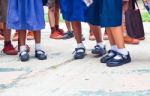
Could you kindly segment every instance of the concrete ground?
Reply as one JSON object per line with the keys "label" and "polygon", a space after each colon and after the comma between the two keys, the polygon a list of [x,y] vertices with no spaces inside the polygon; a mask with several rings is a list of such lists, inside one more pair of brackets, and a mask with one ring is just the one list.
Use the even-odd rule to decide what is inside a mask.
{"label": "concrete ground", "polygon": [[[73,60],[73,56],[72,52],[73,52],[76,45],[74,39],[64,40],[55,40],[49,39],[49,35],[50,31],[48,25],[44,31],[43,29],[42,38],[43,46],[47,53],[48,59],[44,61],[39,61],[34,58],[34,41],[27,41],[28,45],[31,46],[31,57],[30,61],[26,62],[20,62],[18,56],[8,56],[0,52],[0,96],[150,96],[150,38],[150,23],[144,23],[145,30],[146,34],[146,40],[142,41],[139,45],[127,45],[127,47],[130,51],[132,58],[132,63],[120,67],[110,68],[106,67],[106,65],[99,62],[100,58],[94,57],[90,51],[96,43],[88,40],[89,29],[87,25],[83,23],[83,33],[86,38],[85,45],[87,49],[87,53],[86,57],[82,60]],[[0,41],[0,49],[4,48],[3,47],[3,41]],[[107,44],[107,49],[109,49],[109,45],[108,41],[103,41]],[[61,28],[66,29],[65,25],[61,23]],[[16,45],[17,45],[17,42],[12,42]]]}

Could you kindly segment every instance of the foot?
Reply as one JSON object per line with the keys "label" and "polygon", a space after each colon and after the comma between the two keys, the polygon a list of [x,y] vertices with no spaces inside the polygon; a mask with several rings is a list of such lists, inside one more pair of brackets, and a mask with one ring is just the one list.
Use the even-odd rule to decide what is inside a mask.
{"label": "foot", "polygon": [[89,39],[89,40],[93,41],[97,39],[95,37],[93,33],[94,32],[90,32]]}
{"label": "foot", "polygon": [[116,56],[117,52],[112,50],[109,50],[108,53],[108,55],[107,53],[104,57],[103,56],[100,60],[101,63],[105,63],[111,59]]}
{"label": "foot", "polygon": [[34,39],[34,35],[32,31],[29,31],[27,35],[27,40],[33,40]]}
{"label": "foot", "polygon": [[22,62],[28,61],[30,57],[27,51],[24,51],[20,53],[19,57]]}
{"label": "foot", "polygon": [[124,39],[125,43],[128,44],[139,44],[140,42],[140,40],[134,38],[128,37],[130,36],[125,36]]}
{"label": "foot", "polygon": [[59,28],[60,29],[55,29],[60,32],[61,35],[64,35],[64,30]]}
{"label": "foot", "polygon": [[93,50],[92,48],[92,52],[91,50],[92,54],[95,54],[99,56],[104,56],[102,55],[106,54],[106,48],[105,47],[103,48],[98,45],[97,44],[94,48]]}
{"label": "foot", "polygon": [[74,59],[83,59],[85,56],[85,48],[76,48],[75,50]]}
{"label": "foot", "polygon": [[17,51],[13,46],[11,43],[6,45],[5,45],[2,51],[6,54],[9,55],[17,55],[18,52]]}
{"label": "foot", "polygon": [[14,41],[18,41],[18,32],[15,32],[13,37],[12,40]]}
{"label": "foot", "polygon": [[[125,55],[118,53],[117,54],[117,55],[108,61],[107,62],[107,66],[110,67],[114,67],[123,65],[131,62],[131,59],[130,54],[126,55]],[[117,56],[120,56],[122,58],[118,59],[114,58]]]}
{"label": "foot", "polygon": [[35,53],[35,57],[40,60],[46,60],[47,58],[47,56],[44,51],[40,50],[36,50]]}
{"label": "foot", "polygon": [[74,36],[73,32],[68,31],[68,32],[64,34],[63,39],[69,39],[74,37]]}
{"label": "foot", "polygon": [[62,39],[63,37],[63,35],[58,31],[53,31],[55,32],[51,33],[50,38],[55,39]]}

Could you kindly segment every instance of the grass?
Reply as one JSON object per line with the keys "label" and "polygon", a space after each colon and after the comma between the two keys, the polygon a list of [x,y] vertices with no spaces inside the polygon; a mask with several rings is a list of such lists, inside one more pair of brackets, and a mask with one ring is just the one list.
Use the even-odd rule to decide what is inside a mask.
{"label": "grass", "polygon": [[[148,12],[144,11],[145,12],[141,12],[143,22],[150,22],[150,14]],[[48,13],[45,13],[45,21],[48,22]],[[60,22],[64,22],[63,18],[62,17],[61,15],[60,17]]]}
{"label": "grass", "polygon": [[143,21],[144,22],[150,22],[150,14],[147,12],[143,12],[141,13]]}

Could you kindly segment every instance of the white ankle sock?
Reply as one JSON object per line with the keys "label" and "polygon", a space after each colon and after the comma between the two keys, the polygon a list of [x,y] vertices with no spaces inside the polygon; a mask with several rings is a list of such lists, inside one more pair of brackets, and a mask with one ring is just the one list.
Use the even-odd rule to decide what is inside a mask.
{"label": "white ankle sock", "polygon": [[117,52],[118,50],[118,49],[116,45],[112,45],[111,47],[111,51],[112,50]]}
{"label": "white ankle sock", "polygon": [[78,43],[77,46],[77,48],[85,48],[83,43]]}
{"label": "white ankle sock", "polygon": [[42,47],[40,43],[36,43],[35,46],[35,50],[42,50]]}
{"label": "white ankle sock", "polygon": [[24,45],[20,46],[20,52],[26,51],[26,47],[27,46]]}
{"label": "white ankle sock", "polygon": [[[77,48],[85,48],[83,43],[78,43],[77,46]],[[79,52],[84,52],[82,49],[80,50],[77,51]]]}
{"label": "white ankle sock", "polygon": [[26,54],[25,50],[26,52],[26,47],[27,46],[23,45],[21,46],[20,47],[20,51],[21,55],[22,55]]}
{"label": "white ankle sock", "polygon": [[118,49],[118,52],[124,55],[128,55],[128,52],[126,48],[121,48],[123,49]]}
{"label": "white ankle sock", "polygon": [[[128,56],[128,50],[127,52],[126,48],[121,48],[123,49],[118,49],[118,52],[126,56],[127,54]],[[117,59],[121,59],[123,58],[119,55],[118,55],[113,58]]]}
{"label": "white ankle sock", "polygon": [[102,42],[100,42],[96,44],[98,45],[102,48],[106,47],[104,46],[106,45]]}
{"label": "white ankle sock", "polygon": [[[42,47],[40,43],[36,43],[35,46],[35,50],[42,50]],[[43,54],[43,52],[39,51],[36,52],[39,54]]]}

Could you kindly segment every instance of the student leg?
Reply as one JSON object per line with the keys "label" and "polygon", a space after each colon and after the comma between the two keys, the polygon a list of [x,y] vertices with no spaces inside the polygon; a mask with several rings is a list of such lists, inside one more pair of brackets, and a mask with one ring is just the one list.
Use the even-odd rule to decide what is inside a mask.
{"label": "student leg", "polygon": [[101,32],[100,27],[92,25],[90,25],[90,28],[94,35],[96,39],[97,44],[96,45],[94,48],[93,50],[92,48],[92,53],[97,55],[102,56],[105,54],[106,54],[106,49],[104,44],[103,44]]}
{"label": "student leg", "polygon": [[119,27],[111,27],[110,30],[114,39],[115,43],[117,46],[118,50],[116,56],[115,56],[107,62],[107,66],[112,67],[118,66],[131,62],[130,54],[129,53],[125,47],[123,36],[123,32],[122,31],[121,26],[117,26]]}
{"label": "student leg", "polygon": [[59,23],[60,19],[59,21],[60,17],[60,13],[59,0],[54,0],[56,1],[55,4],[55,14],[54,12],[55,16],[55,26],[56,30],[60,32],[61,35],[64,35],[64,30],[59,28]]}
{"label": "student leg", "polygon": [[20,60],[24,62],[24,61],[28,61],[29,60],[29,56],[26,45],[26,30],[17,30],[19,38],[20,48],[20,56],[19,54]]}
{"label": "student leg", "polygon": [[45,53],[42,48],[41,43],[41,31],[34,31],[33,34],[34,32],[35,42],[35,57],[40,60],[44,60],[48,58],[47,57]]}
{"label": "student leg", "polygon": [[55,19],[55,7],[53,6],[54,7],[49,7],[48,11],[49,23],[51,27],[51,33],[50,38],[55,39],[61,39],[63,37],[57,29],[56,31],[55,22],[56,22]]}
{"label": "student leg", "polygon": [[85,55],[85,48],[83,43],[82,42],[82,36],[81,23],[79,22],[72,22],[73,29],[75,38],[77,43],[77,48],[75,50],[74,59],[83,59]]}
{"label": "student leg", "polygon": [[93,41],[96,40],[96,39],[92,30],[92,26],[89,24],[90,29],[89,34],[89,40]]}
{"label": "student leg", "polygon": [[64,34],[63,39],[69,39],[73,37],[74,37],[73,31],[72,28],[71,22],[65,21],[66,26],[67,28],[67,32]]}
{"label": "student leg", "polygon": [[11,42],[11,38],[10,40],[11,36],[11,32],[9,31],[12,31],[6,28],[6,24],[4,23],[3,27],[4,39],[4,45],[3,52],[8,55],[17,55],[18,52],[16,50],[13,46]]}

